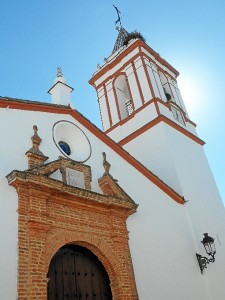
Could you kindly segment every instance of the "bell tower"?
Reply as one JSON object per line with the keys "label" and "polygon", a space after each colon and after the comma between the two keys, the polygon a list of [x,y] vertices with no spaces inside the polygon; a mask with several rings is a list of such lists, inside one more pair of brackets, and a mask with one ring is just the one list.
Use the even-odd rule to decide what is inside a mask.
{"label": "bell tower", "polygon": [[177,84],[176,78],[180,73],[167,62],[157,53],[145,43],[144,39],[139,32],[128,33],[123,27],[121,27],[111,55],[104,59],[104,63],[102,66],[98,65],[98,69],[93,75],[89,82],[94,86],[97,92],[102,121],[103,129],[110,136],[118,142],[127,137],[131,132],[131,130],[126,130],[124,124],[135,116],[136,127],[132,126],[132,130],[136,130],[145,124],[161,115],[181,124],[190,130],[193,125],[188,118],[187,112]]}
{"label": "bell tower", "polygon": [[196,162],[186,161],[185,166],[181,167],[180,159],[183,162],[184,157],[188,157],[190,153],[195,156],[195,152],[199,152],[199,146],[204,156],[204,152],[201,146],[205,144],[197,135],[194,123],[190,120],[177,84],[177,79],[179,72],[150,47],[146,44],[144,39],[140,33],[136,32],[128,33],[121,25],[112,53],[109,57],[104,59],[104,64],[98,68],[89,82],[96,90],[101,114],[103,129],[105,133],[138,160],[147,168],[156,174],[161,179],[176,191],[182,195],[184,194],[181,179],[183,172],[193,172],[188,165]]}

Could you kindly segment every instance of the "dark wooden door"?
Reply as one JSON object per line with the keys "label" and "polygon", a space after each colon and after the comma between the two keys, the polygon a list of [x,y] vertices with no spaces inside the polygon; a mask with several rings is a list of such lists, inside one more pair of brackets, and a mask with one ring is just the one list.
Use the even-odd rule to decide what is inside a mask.
{"label": "dark wooden door", "polygon": [[48,300],[113,300],[109,283],[109,278],[102,264],[94,254],[86,248],[78,246],[67,245],[61,248],[54,256],[51,261],[47,277],[50,279],[48,283]]}

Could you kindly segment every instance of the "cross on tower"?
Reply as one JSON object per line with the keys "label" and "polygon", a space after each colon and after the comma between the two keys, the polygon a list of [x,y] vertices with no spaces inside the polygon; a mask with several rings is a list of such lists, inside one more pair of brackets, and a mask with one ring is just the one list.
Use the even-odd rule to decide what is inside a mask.
{"label": "cross on tower", "polygon": [[118,24],[119,22],[120,26],[121,27],[122,27],[121,18],[121,13],[115,5],[113,5],[116,10],[118,18],[115,22],[115,24]]}

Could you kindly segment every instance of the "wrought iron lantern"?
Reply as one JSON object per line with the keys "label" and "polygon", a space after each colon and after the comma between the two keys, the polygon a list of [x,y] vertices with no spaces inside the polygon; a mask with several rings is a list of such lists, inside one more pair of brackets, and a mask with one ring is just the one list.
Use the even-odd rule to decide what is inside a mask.
{"label": "wrought iron lantern", "polygon": [[203,244],[207,254],[211,257],[209,258],[202,256],[201,255],[196,253],[197,258],[202,275],[205,268],[207,268],[207,263],[208,265],[211,261],[212,263],[215,261],[216,247],[215,249],[214,239],[207,234],[209,233],[204,233],[204,237],[202,241],[200,242]]}

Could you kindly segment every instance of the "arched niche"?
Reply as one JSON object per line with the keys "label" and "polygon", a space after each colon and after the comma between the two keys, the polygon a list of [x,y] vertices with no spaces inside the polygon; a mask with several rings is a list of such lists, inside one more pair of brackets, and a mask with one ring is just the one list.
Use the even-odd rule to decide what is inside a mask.
{"label": "arched niche", "polygon": [[115,91],[118,104],[119,112],[121,120],[122,120],[129,116],[133,111],[133,105],[132,103],[130,94],[129,89],[125,75],[121,74],[115,79],[114,84]]}
{"label": "arched niche", "polygon": [[163,72],[159,71],[159,77],[164,91],[166,98],[167,101],[170,101],[173,97],[171,89],[169,85],[168,79],[167,78]]}

